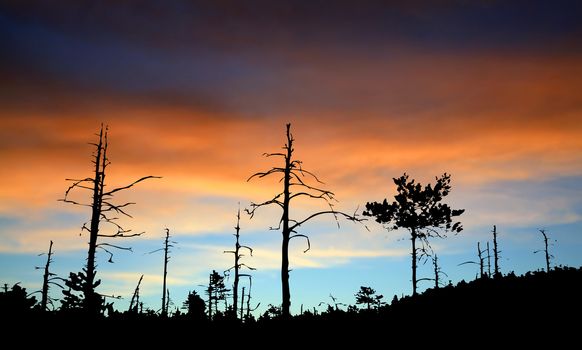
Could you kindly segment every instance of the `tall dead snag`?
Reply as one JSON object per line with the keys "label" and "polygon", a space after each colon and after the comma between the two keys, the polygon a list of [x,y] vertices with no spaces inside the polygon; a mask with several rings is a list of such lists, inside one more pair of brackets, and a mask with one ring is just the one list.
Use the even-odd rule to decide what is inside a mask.
{"label": "tall dead snag", "polygon": [[542,235],[543,235],[544,243],[545,247],[544,250],[539,250],[533,252],[536,253],[544,251],[545,255],[546,267],[546,272],[550,273],[550,260],[555,257],[549,253],[548,242],[549,240],[545,229],[541,229],[539,230]]}
{"label": "tall dead snag", "polygon": [[[255,270],[255,268],[249,266],[244,263],[241,263],[240,260],[245,254],[240,253],[240,248],[248,250],[252,257],[253,250],[248,246],[244,245],[240,245],[239,241],[240,235],[240,207],[237,214],[237,224],[235,228],[236,232],[234,235],[236,239],[235,244],[235,250],[225,251],[223,253],[232,253],[234,256],[234,266],[224,271],[227,272],[234,269],[233,294],[233,314],[235,318],[237,316],[238,300],[238,293],[239,281],[240,277],[246,276],[250,278],[252,277],[248,274],[240,274],[239,270],[243,267],[245,267],[251,270]],[[241,313],[242,316],[242,310]]]}
{"label": "tall dead snag", "polygon": [[[326,214],[332,214],[339,226],[338,215],[353,221],[361,221],[355,216],[334,210],[333,203],[335,199],[333,192],[308,184],[307,177],[311,178],[319,184],[323,184],[315,174],[302,168],[302,162],[294,158],[293,154],[294,150],[293,145],[294,140],[291,130],[291,124],[286,124],[286,143],[283,148],[284,152],[270,153],[263,154],[267,157],[281,157],[284,163],[282,166],[274,167],[264,172],[258,172],[249,177],[248,181],[256,177],[263,178],[272,175],[280,175],[279,181],[284,185],[282,191],[269,200],[261,203],[251,203],[251,208],[246,210],[250,217],[254,216],[256,210],[264,206],[275,205],[281,207],[282,215],[276,228],[271,227],[272,230],[281,230],[282,236],[282,254],[281,270],[282,292],[282,318],[289,318],[291,301],[289,283],[289,260],[288,253],[290,240],[294,238],[306,238],[307,244],[306,253],[310,248],[310,241],[306,235],[297,233],[297,228],[314,218]],[[301,220],[295,220],[290,217],[290,210],[292,201],[301,197],[305,197],[324,201],[329,206],[329,210],[321,211],[312,214]]]}
{"label": "tall dead snag", "polygon": [[[52,256],[53,254],[52,249],[53,245],[53,241],[51,239],[50,243],[49,248],[47,255],[47,260],[45,266],[44,265],[43,284],[41,294],[41,303],[40,307],[41,311],[48,311],[48,304],[50,303],[52,304],[51,298],[49,296],[49,290],[51,284],[55,285],[63,289],[63,286],[54,281],[56,280],[60,280],[60,278],[55,276],[57,275],[50,272],[50,265],[52,262]],[[41,269],[41,267],[36,267],[36,269]]]}
{"label": "tall dead snag", "polygon": [[[91,208],[91,217],[88,228],[87,222],[83,224],[82,231],[89,232],[88,254],[86,267],[78,274],[81,284],[80,288],[84,294],[83,307],[88,313],[100,313],[102,298],[94,291],[99,281],[95,281],[96,269],[96,262],[95,255],[98,248],[109,254],[109,262],[113,262],[111,248],[131,251],[131,248],[115,245],[105,242],[98,243],[99,238],[123,238],[139,236],[144,233],[133,233],[129,230],[123,228],[117,221],[118,217],[111,215],[120,215],[132,218],[126,211],[127,207],[135,203],[129,202],[118,204],[112,202],[115,193],[128,189],[146,179],[161,178],[157,176],[145,176],[125,186],[118,187],[110,190],[105,190],[106,186],[105,180],[107,168],[111,163],[107,155],[108,145],[108,127],[101,124],[97,143],[91,143],[95,148],[92,162],[94,166],[93,176],[81,179],[65,179],[72,183],[65,192],[64,198],[59,200],[64,202]],[[72,190],[89,190],[92,194],[92,203],[86,203],[72,198]],[[114,229],[113,233],[100,233],[101,223],[111,224]],[[69,285],[73,286],[73,275]]]}
{"label": "tall dead snag", "polygon": [[494,265],[494,277],[499,277],[500,275],[498,262],[499,254],[498,246],[497,241],[497,234],[496,225],[494,225],[492,233],[493,233],[493,239]]}
{"label": "tall dead snag", "polygon": [[[166,228],[166,235],[164,245],[164,261],[163,280],[163,284],[162,307],[162,317],[167,317],[167,315],[168,309],[167,311],[166,295],[167,287],[166,289],[167,271],[167,267],[169,259],[168,254],[168,250],[170,246],[169,243],[169,229]],[[168,298],[169,300],[169,295]]]}
{"label": "tall dead snag", "polygon": [[486,249],[487,251],[487,266],[488,272],[487,274],[490,278],[491,276],[491,261],[489,241],[487,241]]}
{"label": "tall dead snag", "polygon": [[164,247],[150,252],[148,253],[151,254],[160,251],[164,251],[164,256],[163,279],[163,286],[162,301],[161,316],[165,318],[168,314],[168,309],[167,296],[166,296],[168,292],[166,283],[167,279],[167,268],[170,257],[169,255],[170,249],[176,242],[169,240],[170,236],[168,228],[165,228],[166,233],[164,241]]}
{"label": "tall dead snag", "polygon": [[[417,279],[416,275],[418,255],[421,257],[430,255],[430,247],[429,238],[435,237],[442,238],[447,237],[443,232],[451,231],[455,233],[461,232],[463,228],[460,222],[453,222],[452,218],[462,214],[464,209],[457,210],[451,209],[448,205],[440,202],[451,192],[450,175],[445,173],[439,178],[437,177],[434,187],[430,184],[423,187],[420,183],[415,183],[414,179],[410,180],[406,173],[398,178],[392,178],[397,188],[397,193],[394,197],[395,201],[388,203],[386,198],[381,202],[367,202],[363,216],[374,216],[377,222],[389,226],[385,227],[390,230],[405,228],[409,231],[412,245],[412,273],[413,295],[417,295]],[[420,248],[416,246],[417,239],[421,244]]]}

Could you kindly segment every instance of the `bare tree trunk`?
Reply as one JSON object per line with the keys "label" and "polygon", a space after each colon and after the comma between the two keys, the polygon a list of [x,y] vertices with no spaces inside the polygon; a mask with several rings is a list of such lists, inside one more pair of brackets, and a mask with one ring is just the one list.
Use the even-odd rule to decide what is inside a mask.
{"label": "bare tree trunk", "polygon": [[550,270],[550,258],[548,250],[548,240],[545,234],[544,233],[545,248],[546,264],[547,271],[549,274]]}
{"label": "bare tree trunk", "polygon": [[490,257],[491,259],[490,252],[489,241],[487,241],[487,257],[488,275],[490,278],[491,274],[491,264]]}
{"label": "bare tree trunk", "polygon": [[[315,175],[302,167],[302,161],[293,159],[293,137],[291,133],[291,124],[286,124],[286,136],[287,142],[283,148],[286,152],[266,153],[266,157],[282,157],[285,161],[285,166],[274,167],[267,171],[253,174],[247,181],[256,177],[261,178],[276,174],[284,174],[279,179],[283,184],[283,190],[272,199],[259,204],[251,203],[251,210],[245,210],[252,218],[258,208],[270,205],[276,205],[282,209],[282,215],[276,230],[281,229],[282,236],[281,253],[281,271],[282,293],[281,316],[286,319],[290,318],[290,312],[291,300],[289,282],[289,257],[288,253],[289,243],[292,238],[305,238],[308,246],[304,253],[310,249],[310,242],[308,236],[296,233],[297,228],[314,218],[323,215],[332,214],[337,221],[338,216],[342,216],[354,222],[361,222],[355,215],[350,215],[340,211],[335,211],[332,203],[335,199],[333,192],[306,184],[303,178],[309,176],[319,183],[323,183]],[[312,214],[301,220],[290,220],[290,204],[291,200],[299,197],[305,197],[313,199],[322,200],[329,206],[329,210],[319,211]],[[296,186],[294,193],[291,193],[291,186]]]}
{"label": "bare tree trunk", "polygon": [[[240,232],[240,203],[239,205],[239,209],[237,213],[237,225],[235,228],[236,232],[235,257],[234,274],[235,272],[233,287],[233,312],[235,318],[237,314],[238,302],[238,296],[239,274],[239,258],[240,258],[239,254],[240,246],[239,242]],[[241,320],[242,318],[242,312],[241,314]]]}
{"label": "bare tree trunk", "polygon": [[166,234],[164,246],[164,260],[163,281],[163,286],[162,305],[162,309],[161,314],[163,318],[167,317],[167,316],[166,293],[167,289],[166,287],[167,271],[168,257],[169,235],[169,229],[166,228]]}
{"label": "bare tree trunk", "polygon": [[499,273],[498,258],[498,253],[497,236],[496,225],[494,225],[493,232],[493,238],[494,248],[493,246],[494,254],[494,277],[498,277]]}
{"label": "bare tree trunk", "polygon": [[545,249],[545,254],[546,268],[546,272],[550,273],[550,259],[551,257],[549,253],[548,244],[548,238],[546,233],[544,229],[543,229],[538,230],[542,233],[544,239]]}
{"label": "bare tree trunk", "polygon": [[207,292],[208,292],[208,314],[209,320],[212,320],[212,310],[213,304],[212,306],[213,296],[212,277],[212,273],[209,278],[209,284]]}
{"label": "bare tree trunk", "polygon": [[480,248],[480,242],[478,242],[478,254],[480,269],[480,278],[483,278],[484,276],[484,260],[482,256],[482,252]]}
{"label": "bare tree trunk", "polygon": [[438,289],[439,287],[439,275],[438,260],[438,256],[435,254],[433,262],[434,267],[435,279],[435,289]]}
{"label": "bare tree trunk", "polygon": [[287,124],[286,134],[287,138],[287,153],[285,157],[285,161],[283,201],[283,207],[282,222],[283,226],[282,233],[282,260],[281,269],[282,291],[282,317],[285,319],[290,318],[290,310],[291,300],[289,284],[289,265],[288,250],[290,237],[289,220],[290,187],[291,175],[291,163],[293,148],[292,144],[293,140],[290,133],[290,124]]}
{"label": "bare tree trunk", "polygon": [[106,153],[107,149],[107,133],[104,134],[102,125],[100,131],[94,162],[95,168],[93,192],[92,211],[89,233],[89,245],[87,262],[86,281],[84,288],[85,310],[91,313],[99,313],[99,305],[95,305],[97,301],[95,297],[94,285],[95,275],[95,256],[97,245],[97,240],[99,232],[99,227],[101,216],[105,170],[107,159]]}
{"label": "bare tree trunk", "polygon": [[49,271],[51,261],[53,241],[51,240],[50,242],[47,260],[44,271],[43,282],[42,294],[41,303],[41,311],[44,311],[43,312],[47,310],[48,296],[49,287],[50,269]]}
{"label": "bare tree trunk", "polygon": [[416,237],[417,238],[416,232],[413,228],[411,237],[412,245],[412,277],[413,291],[413,295],[417,295],[417,280],[416,276],[417,262]]}
{"label": "bare tree trunk", "polygon": [[[115,193],[128,189],[147,179],[160,177],[156,176],[145,176],[133,182],[128,185],[104,191],[105,185],[106,169],[110,162],[107,156],[108,142],[108,127],[101,125],[98,142],[90,144],[96,147],[93,154],[94,176],[81,179],[65,179],[74,183],[65,191],[65,197],[61,201],[72,204],[91,207],[91,217],[89,227],[84,223],[82,229],[89,232],[89,244],[86,267],[78,274],[80,278],[80,285],[74,288],[83,292],[83,308],[89,316],[97,316],[101,311],[102,296],[96,293],[95,289],[101,281],[96,281],[96,248],[101,248],[110,255],[109,262],[113,262],[111,258],[113,255],[106,247],[124,250],[131,250],[131,248],[123,247],[104,242],[98,243],[98,237],[113,238],[126,238],[139,236],[143,233],[130,233],[131,230],[126,230],[117,223],[118,218],[109,216],[109,212],[131,217],[125,210],[130,205],[135,203],[115,204],[111,201]],[[68,198],[69,194],[74,189],[89,190],[92,194],[92,199],[90,203],[81,203]],[[106,234],[100,233],[100,225],[103,222],[114,225],[118,231],[112,234]]]}
{"label": "bare tree trunk", "polygon": [[242,287],[241,303],[240,306],[240,317],[241,321],[243,319],[244,309],[245,291],[245,287]]}

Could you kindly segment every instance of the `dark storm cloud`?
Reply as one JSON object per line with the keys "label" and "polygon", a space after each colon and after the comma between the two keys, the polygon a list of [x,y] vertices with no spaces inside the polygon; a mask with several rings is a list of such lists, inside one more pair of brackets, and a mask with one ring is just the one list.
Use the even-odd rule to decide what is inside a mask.
{"label": "dark storm cloud", "polygon": [[297,44],[324,41],[342,42],[348,44],[363,43],[380,43],[393,40],[426,45],[435,44],[479,46],[483,45],[504,46],[508,44],[533,45],[552,43],[566,39],[576,39],[582,26],[579,20],[582,10],[581,2],[572,0],[550,1],[532,0],[494,1],[312,1],[133,1],[129,2],[107,1],[12,2],[4,6],[4,12],[19,19],[42,23],[66,32],[99,37],[112,36],[152,43],[158,45],[199,45],[224,46],[273,45],[280,41],[284,44]]}
{"label": "dark storm cloud", "polygon": [[[141,100],[192,105],[203,108],[232,110],[257,105],[257,96],[269,96],[274,104],[284,103],[322,104],[345,99],[324,85],[329,78],[370,62],[389,61],[407,51],[459,53],[508,51],[529,52],[579,52],[582,46],[578,40],[581,34],[582,3],[578,1],[537,1],[170,1],[47,1],[10,1],[0,5],[1,57],[3,79],[14,86],[46,85],[48,91],[59,89],[76,92],[84,89],[92,96],[123,96]],[[10,88],[3,100],[19,94],[16,88]]]}

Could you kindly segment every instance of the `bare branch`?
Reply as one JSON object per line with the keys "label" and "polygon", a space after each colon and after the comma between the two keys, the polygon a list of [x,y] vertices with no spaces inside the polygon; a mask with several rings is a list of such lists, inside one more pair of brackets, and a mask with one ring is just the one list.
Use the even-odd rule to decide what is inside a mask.
{"label": "bare branch", "polygon": [[324,184],[315,174],[309,171],[302,168],[302,163],[304,162],[298,161],[294,161],[298,166],[298,170],[304,177],[306,173],[307,174],[311,176],[319,183]]}
{"label": "bare branch", "polygon": [[72,200],[66,199],[60,199],[56,201],[61,201],[65,203],[70,203],[76,205],[91,207],[91,205],[90,204],[80,203]]}
{"label": "bare branch", "polygon": [[310,250],[311,247],[309,237],[303,234],[296,234],[294,235],[289,237],[289,239],[295,238],[298,237],[302,237],[306,239],[308,246],[308,248],[307,249],[303,251],[305,253]]}
{"label": "bare branch", "polygon": [[283,208],[283,203],[277,199],[283,195],[283,193],[278,193],[273,199],[260,203],[250,203],[251,209],[245,208],[245,212],[249,215],[250,215],[250,218],[253,218],[255,212],[258,208],[272,204],[275,204]]}
{"label": "bare branch", "polygon": [[253,256],[253,249],[248,246],[244,245],[241,245],[240,248],[245,248],[249,250],[250,251],[250,255]]}
{"label": "bare branch", "polygon": [[118,213],[120,213],[128,217],[133,218],[130,214],[127,213],[123,210],[120,208],[128,207],[126,206],[137,204],[133,202],[129,202],[119,205],[115,205],[107,201],[103,201],[103,203],[102,204],[107,206],[107,208],[103,209],[102,208],[102,212],[112,211],[112,210]]}
{"label": "bare branch", "polygon": [[106,246],[122,250],[130,251],[133,252],[132,248],[130,247],[124,247],[115,245],[108,243],[100,243],[96,245],[98,247],[105,250],[106,249],[101,247],[104,246]]}
{"label": "bare branch", "polygon": [[263,156],[268,157],[275,156],[279,156],[286,157],[286,155],[282,153],[278,152],[274,153],[263,153]]}
{"label": "bare branch", "polygon": [[65,198],[66,198],[71,190],[76,187],[80,187],[82,183],[87,182],[94,182],[94,179],[90,178],[87,178],[79,180],[75,179],[66,179],[66,181],[74,181],[74,183],[68,187],[68,188],[65,192]]}
{"label": "bare branch", "polygon": [[265,172],[258,172],[250,176],[247,180],[247,182],[254,178],[255,177],[262,178],[275,173],[285,173],[285,169],[283,168],[275,167]]}
{"label": "bare branch", "polygon": [[103,196],[109,196],[116,192],[130,188],[138,183],[148,179],[159,179],[163,177],[159,176],[153,176],[149,175],[151,176],[146,176],[139,179],[135,181],[128,185],[122,187],[116,188],[108,192],[104,193],[103,192]]}
{"label": "bare branch", "polygon": [[328,211],[321,211],[313,214],[309,216],[305,219],[301,221],[299,221],[295,224],[291,226],[290,225],[290,230],[293,230],[308,221],[318,216],[326,214],[331,214],[335,216],[340,215],[351,221],[357,222],[361,222],[362,220],[354,216],[345,213],[340,211],[330,210]]}
{"label": "bare branch", "polygon": [[240,267],[244,266],[251,270],[255,270],[257,269],[249,266],[244,263],[240,263],[239,266],[242,266]]}
{"label": "bare branch", "polygon": [[328,198],[324,197],[326,196],[326,193],[322,193],[318,195],[314,195],[306,192],[298,192],[290,196],[290,200],[291,199],[301,196],[306,196],[310,198],[317,199],[322,199],[326,201],[328,201]]}

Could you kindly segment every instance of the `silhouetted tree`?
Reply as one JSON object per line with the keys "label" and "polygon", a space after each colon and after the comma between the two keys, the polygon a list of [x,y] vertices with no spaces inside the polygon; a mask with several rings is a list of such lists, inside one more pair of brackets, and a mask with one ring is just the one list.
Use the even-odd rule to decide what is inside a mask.
{"label": "silhouetted tree", "polygon": [[491,261],[489,241],[487,241],[486,250],[487,248],[487,267],[488,271],[487,275],[490,276],[491,276]]}
{"label": "silhouetted tree", "polygon": [[433,267],[434,275],[435,289],[438,289],[440,285],[440,275],[442,274],[448,277],[448,275],[444,272],[443,272],[441,268],[438,264],[438,256],[435,254],[434,253],[433,260]]}
{"label": "silhouetted tree", "polygon": [[361,286],[359,291],[355,294],[356,300],[356,304],[364,304],[367,306],[367,310],[371,310],[371,305],[375,305],[376,308],[384,304],[383,300],[383,295],[376,295],[376,291],[370,287]]}
{"label": "silhouetted tree", "polygon": [[4,317],[4,321],[10,321],[11,319],[5,316],[16,317],[21,316],[31,311],[33,307],[37,302],[36,297],[28,295],[25,288],[16,283],[9,290],[7,284],[4,284],[3,289],[0,293],[0,310]]}
{"label": "silhouetted tree", "polygon": [[[355,216],[334,210],[333,205],[335,198],[333,192],[307,184],[307,177],[310,177],[318,183],[323,183],[311,172],[303,169],[301,161],[294,158],[293,137],[291,130],[291,124],[286,124],[286,142],[283,148],[284,152],[266,153],[265,157],[282,157],[284,165],[274,167],[264,172],[258,172],[249,177],[248,181],[256,177],[261,178],[273,175],[281,175],[280,181],[283,186],[282,191],[269,200],[261,203],[251,203],[251,209],[247,211],[252,219],[257,209],[264,206],[275,205],[281,208],[282,214],[277,227],[270,229],[275,230],[281,229],[282,237],[282,257],[281,270],[282,292],[282,305],[281,310],[283,318],[289,318],[291,301],[289,283],[289,261],[288,252],[290,240],[294,238],[306,238],[307,244],[306,253],[310,248],[310,241],[306,235],[297,233],[297,228],[314,218],[326,214],[332,214],[339,226],[338,215],[353,221],[360,221]],[[322,200],[329,206],[329,210],[316,212],[300,220],[295,220],[290,217],[291,201],[301,197]]]}
{"label": "silhouetted tree", "polygon": [[550,260],[555,257],[549,253],[548,242],[548,237],[546,233],[546,230],[540,228],[539,232],[543,235],[544,243],[545,247],[544,250],[540,250],[534,251],[534,254],[543,251],[545,254],[546,268],[546,272],[550,273]]}
{"label": "silhouetted tree", "polygon": [[[56,274],[50,272],[50,265],[52,262],[52,256],[53,254],[52,249],[53,245],[53,241],[51,239],[50,243],[49,248],[47,255],[47,260],[45,266],[44,265],[43,284],[41,294],[41,298],[40,311],[47,311],[49,302],[52,306],[52,300],[49,295],[50,284],[55,285],[61,288],[65,288],[60,284],[54,281],[62,279],[58,277],[57,278]],[[41,269],[41,267],[36,267],[36,269]]]}
{"label": "silhouetted tree", "polygon": [[497,238],[497,234],[496,225],[494,225],[492,233],[493,233],[493,240],[494,248],[493,246],[494,258],[494,276],[497,277],[500,275],[498,262],[499,256],[500,251],[498,249]]}
{"label": "silhouetted tree", "polygon": [[[255,311],[260,306],[260,302],[253,308],[252,309],[251,304],[252,294],[251,296],[252,288],[252,276],[248,274],[249,282],[249,287],[248,292],[245,296],[245,287],[242,287],[241,305],[240,312],[240,318],[243,319],[243,314],[246,321],[247,320],[248,320],[252,317],[251,312]],[[246,311],[245,313],[245,308],[244,306],[246,302]],[[246,295],[246,300],[245,298]]]}
{"label": "silhouetted tree", "polygon": [[[101,280],[95,280],[91,286],[91,287],[85,286],[89,283],[84,268],[83,271],[75,273],[71,272],[68,279],[64,281],[65,285],[69,289],[63,289],[62,293],[64,297],[60,300],[61,304],[61,310],[68,311],[79,311],[83,310],[87,311],[87,305],[91,305],[91,314],[98,314],[104,310],[104,297],[94,291],[101,284]],[[78,293],[82,293],[81,297]]]}
{"label": "silhouetted tree", "polygon": [[237,224],[235,228],[236,232],[234,235],[236,239],[235,244],[235,250],[225,251],[223,253],[232,253],[234,256],[234,265],[230,268],[225,271],[226,272],[234,269],[233,294],[233,312],[236,318],[237,313],[238,303],[238,293],[239,281],[240,277],[246,276],[250,278],[250,274],[240,274],[239,270],[244,266],[245,267],[251,270],[255,270],[255,268],[249,266],[244,263],[240,263],[240,259],[245,255],[239,252],[241,248],[249,250],[251,257],[254,250],[248,246],[244,245],[240,245],[239,241],[240,235],[240,207],[237,214]]}
{"label": "silhouetted tree", "polygon": [[[128,202],[121,204],[115,204],[111,201],[116,193],[130,188],[136,184],[150,178],[160,178],[156,176],[145,176],[127,185],[109,190],[105,190],[106,186],[105,180],[107,167],[111,164],[107,155],[108,145],[108,127],[101,125],[97,143],[90,143],[96,148],[93,157],[94,173],[92,177],[77,179],[66,179],[72,182],[61,201],[77,205],[90,207],[92,212],[89,227],[84,223],[81,229],[89,232],[89,244],[86,268],[77,276],[84,279],[86,283],[82,283],[84,297],[83,308],[89,313],[95,314],[100,308],[99,302],[94,289],[99,284],[95,282],[96,269],[95,255],[98,247],[109,254],[109,262],[113,262],[111,252],[108,248],[131,250],[131,248],[119,246],[104,242],[98,244],[98,238],[123,238],[139,236],[144,233],[131,233],[131,230],[126,230],[115,221],[119,218],[111,216],[112,213],[132,218],[125,210],[134,203]],[[71,193],[73,189],[87,190],[92,192],[92,203],[85,203],[71,199]],[[116,231],[110,234],[100,233],[100,223],[112,224]]]}
{"label": "silhouetted tree", "polygon": [[477,243],[478,253],[478,257],[479,261],[467,261],[462,263],[457,266],[459,266],[467,264],[474,264],[479,265],[480,269],[480,278],[483,278],[484,276],[484,255],[483,257],[484,250],[481,250],[480,246],[480,242]]}
{"label": "silhouetted tree", "polygon": [[197,291],[193,291],[188,294],[186,301],[183,304],[183,308],[187,310],[186,313],[187,316],[192,319],[201,320],[205,318],[205,308],[206,308],[204,300],[195,292]]}
{"label": "silhouetted tree", "polygon": [[128,310],[130,312],[138,313],[139,297],[139,288],[142,281],[144,275],[142,274],[139,280],[132,296]]}
{"label": "silhouetted tree", "polygon": [[267,320],[274,319],[278,318],[282,316],[282,312],[281,307],[278,307],[271,304],[269,304],[267,310],[260,316],[259,320]]}
{"label": "silhouetted tree", "polygon": [[[453,223],[452,218],[463,213],[465,209],[454,210],[447,205],[439,202],[451,192],[450,175],[445,173],[439,179],[437,176],[434,188],[430,183],[423,188],[421,184],[409,179],[406,173],[402,176],[393,180],[397,187],[397,193],[394,202],[388,203],[386,199],[381,203],[369,201],[363,214],[367,216],[374,216],[378,223],[389,225],[388,229],[407,228],[411,234],[412,250],[412,273],[413,295],[417,295],[417,280],[416,276],[417,262],[417,253],[420,252],[420,257],[429,254],[430,245],[428,239],[432,237],[442,238],[447,237],[441,231],[451,231],[457,233],[463,230],[460,222]],[[418,239],[421,243],[421,248],[415,247]]]}
{"label": "silhouetted tree", "polygon": [[166,281],[167,281],[167,266],[170,258],[169,254],[169,250],[176,242],[168,240],[170,236],[168,228],[165,228],[166,233],[164,241],[164,247],[153,251],[148,254],[151,254],[160,251],[164,251],[164,256],[163,279],[163,286],[162,301],[161,316],[165,318],[168,316],[168,304],[166,296],[168,292]]}
{"label": "silhouetted tree", "polygon": [[211,321],[213,317],[213,307],[214,309],[214,314],[218,313],[218,302],[226,299],[226,294],[228,290],[225,286],[224,281],[224,277],[214,270],[209,276],[209,282],[207,290],[208,297],[208,316]]}
{"label": "silhouetted tree", "polygon": [[417,282],[426,281],[433,281],[435,284],[435,289],[437,289],[442,285],[445,283],[441,283],[441,279],[440,276],[442,275],[449,276],[444,272],[443,272],[441,268],[438,264],[438,257],[436,253],[431,257],[431,259],[433,264],[433,268],[434,278],[421,278],[417,280]]}

